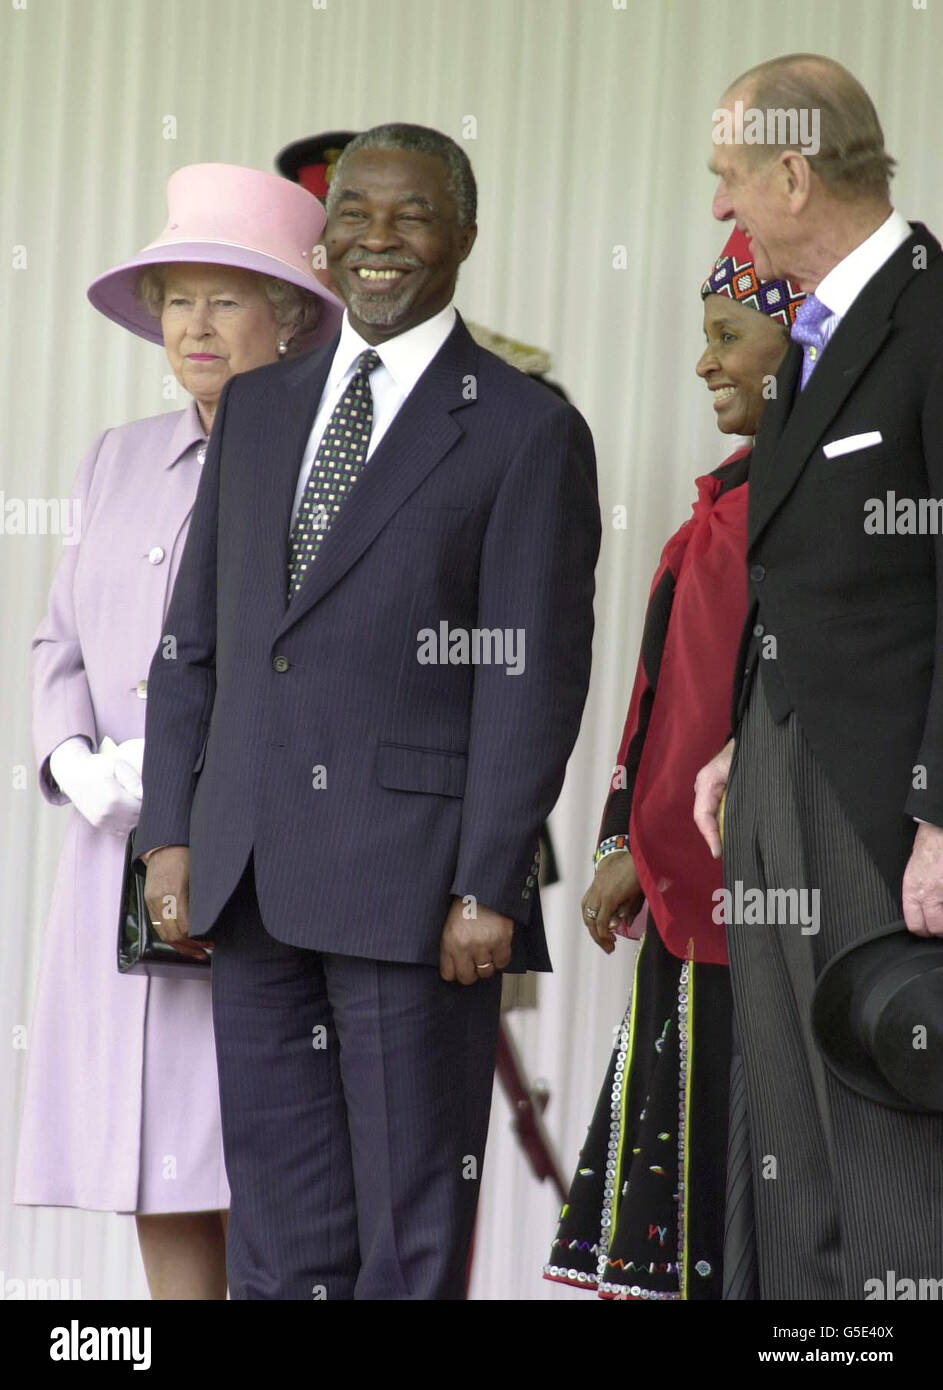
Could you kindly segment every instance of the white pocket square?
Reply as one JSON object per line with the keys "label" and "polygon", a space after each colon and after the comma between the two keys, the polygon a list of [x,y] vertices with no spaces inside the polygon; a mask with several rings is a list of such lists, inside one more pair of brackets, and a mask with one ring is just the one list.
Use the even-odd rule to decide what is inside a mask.
{"label": "white pocket square", "polygon": [[872,431],[846,437],[842,439],[832,441],[822,446],[825,457],[831,459],[884,442],[880,431]]}

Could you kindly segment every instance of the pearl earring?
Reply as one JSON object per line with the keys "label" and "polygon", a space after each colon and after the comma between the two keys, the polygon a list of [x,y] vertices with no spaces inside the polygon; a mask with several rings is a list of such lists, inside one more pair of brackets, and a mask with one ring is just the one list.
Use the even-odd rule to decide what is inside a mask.
{"label": "pearl earring", "polygon": [[287,352],[287,343],[283,340],[278,340],[277,349],[279,356],[284,356]]}

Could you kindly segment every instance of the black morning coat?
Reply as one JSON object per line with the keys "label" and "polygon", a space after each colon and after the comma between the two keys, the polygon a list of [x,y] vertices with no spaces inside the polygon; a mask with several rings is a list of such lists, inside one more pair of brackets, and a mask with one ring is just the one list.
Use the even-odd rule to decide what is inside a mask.
{"label": "black morning coat", "polygon": [[[898,898],[915,831],[914,816],[943,826],[943,662],[939,661],[943,535],[871,533],[864,523],[889,501],[943,497],[943,259],[939,242],[922,224],[913,223],[912,234],[856,297],[803,391],[799,391],[802,351],[793,343],[777,377],[777,396],[764,410],[751,461],[747,561],[750,600],[733,690],[733,728],[738,726],[756,670],[761,670],[768,700],[778,721],[792,711],[891,890]],[[877,433],[881,442],[865,443],[830,458],[824,448],[831,442]]]}

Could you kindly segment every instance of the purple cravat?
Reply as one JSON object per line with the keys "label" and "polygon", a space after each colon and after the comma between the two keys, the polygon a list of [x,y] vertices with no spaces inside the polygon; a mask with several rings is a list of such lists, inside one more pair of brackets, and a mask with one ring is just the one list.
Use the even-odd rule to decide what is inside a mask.
{"label": "purple cravat", "polygon": [[810,294],[798,309],[790,333],[792,339],[803,347],[803,360],[800,389],[804,389],[819,360],[828,340],[823,330],[823,325],[833,312],[814,294]]}

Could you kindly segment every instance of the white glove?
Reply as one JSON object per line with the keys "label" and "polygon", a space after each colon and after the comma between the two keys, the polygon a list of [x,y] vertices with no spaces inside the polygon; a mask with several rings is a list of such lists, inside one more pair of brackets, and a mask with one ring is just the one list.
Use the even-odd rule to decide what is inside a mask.
{"label": "white glove", "polygon": [[[124,788],[140,799],[143,794],[143,787],[141,778],[144,752],[144,738],[134,738],[123,741],[115,747],[115,777]],[[105,751],[103,741],[100,751]]]}
{"label": "white glove", "polygon": [[105,752],[93,753],[87,741],[80,736],[64,740],[50,755],[49,764],[53,778],[75,807],[92,826],[123,837],[136,827],[140,815],[141,797],[126,789],[115,777],[116,745],[107,737],[101,742]]}

